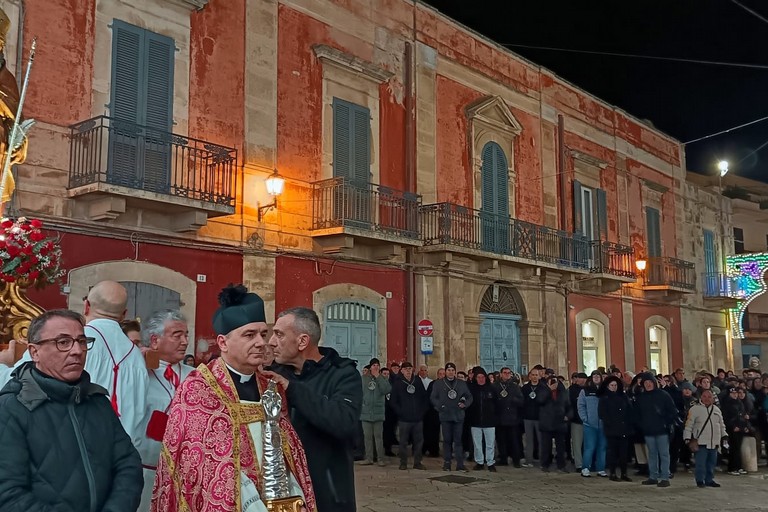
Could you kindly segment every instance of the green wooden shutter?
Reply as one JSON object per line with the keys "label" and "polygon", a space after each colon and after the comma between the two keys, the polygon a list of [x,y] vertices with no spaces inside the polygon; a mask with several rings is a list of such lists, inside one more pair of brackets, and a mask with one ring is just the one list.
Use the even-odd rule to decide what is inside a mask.
{"label": "green wooden shutter", "polygon": [[143,124],[148,126],[170,132],[172,127],[174,68],[175,48],[174,42],[171,38],[145,30],[146,50],[146,87],[144,120]]}
{"label": "green wooden shutter", "polygon": [[659,210],[651,207],[646,207],[646,213],[647,231],[646,235],[647,239],[647,249],[649,257],[661,257],[661,236],[660,215]]}
{"label": "green wooden shutter", "polygon": [[497,214],[497,206],[495,190],[495,184],[494,153],[492,144],[488,143],[483,148],[481,156],[482,160],[481,173],[481,210],[487,214]]}
{"label": "green wooden shutter", "polygon": [[607,241],[608,235],[608,226],[607,203],[607,195],[604,189],[596,189],[597,203],[598,240]]}
{"label": "green wooden shutter", "polygon": [[139,123],[139,106],[144,92],[142,87],[143,77],[142,62],[144,50],[144,31],[140,28],[123,22],[119,20],[113,20],[111,93],[110,110],[112,117],[132,123]]}
{"label": "green wooden shutter", "polygon": [[584,232],[583,228],[582,209],[582,190],[581,183],[575,179],[573,182],[573,217],[574,221],[573,230],[574,233],[582,234]]}
{"label": "green wooden shutter", "polygon": [[333,153],[333,173],[334,177],[341,177],[350,178],[352,173],[351,144],[352,146],[351,135],[351,105],[344,101],[334,97],[333,104],[333,134],[334,138]]}
{"label": "green wooden shutter", "polygon": [[359,184],[368,184],[370,180],[370,110],[354,104],[352,120],[353,146],[353,151],[352,156],[354,164],[352,179]]}
{"label": "green wooden shutter", "polygon": [[344,177],[358,184],[368,184],[370,180],[370,109],[334,97],[333,104],[333,132],[334,136],[333,157],[333,171],[334,177]]}
{"label": "green wooden shutter", "polygon": [[494,164],[494,175],[496,202],[496,213],[505,219],[509,216],[509,199],[508,176],[508,163],[502,148],[497,144],[493,142]]}

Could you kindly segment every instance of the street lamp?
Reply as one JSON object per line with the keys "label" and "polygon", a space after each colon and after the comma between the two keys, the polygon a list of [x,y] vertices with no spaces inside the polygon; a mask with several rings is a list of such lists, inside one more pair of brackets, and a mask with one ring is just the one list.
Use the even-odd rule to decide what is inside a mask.
{"label": "street lamp", "polygon": [[721,160],[718,164],[718,168],[720,172],[720,178],[721,178],[727,174],[729,170],[729,165],[728,161],[724,160]]}
{"label": "street lamp", "polygon": [[258,221],[261,221],[265,213],[269,210],[277,207],[277,197],[282,194],[284,188],[285,180],[278,173],[277,169],[274,169],[273,173],[265,180],[267,191],[274,199],[272,203],[258,207],[258,216],[257,214]]}
{"label": "street lamp", "polygon": [[637,259],[635,263],[638,270],[638,271],[642,273],[646,268],[648,262],[644,259]]}

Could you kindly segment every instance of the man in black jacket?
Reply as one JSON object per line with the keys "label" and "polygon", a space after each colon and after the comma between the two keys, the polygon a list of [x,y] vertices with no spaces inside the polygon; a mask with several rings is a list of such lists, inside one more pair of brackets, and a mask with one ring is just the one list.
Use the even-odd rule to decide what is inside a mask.
{"label": "man in black jacket", "polygon": [[269,343],[274,348],[276,362],[281,365],[271,376],[286,392],[292,423],[304,446],[317,503],[318,512],[356,512],[352,439],[355,434],[362,407],[362,382],[354,361],[340,356],[334,349],[318,346],[321,334],[319,320],[315,312],[308,308],[298,307],[283,311],[277,318]]}
{"label": "man in black jacket", "polygon": [[424,438],[423,433],[423,418],[429,406],[429,401],[426,390],[420,378],[413,375],[413,365],[407,361],[402,363],[400,372],[393,383],[390,403],[399,421],[399,446],[400,470],[406,470],[408,458],[408,440],[412,437],[414,462],[413,468],[419,470],[426,470],[425,466],[421,463],[423,454],[422,450]]}
{"label": "man in black jacket", "polygon": [[513,380],[511,369],[507,367],[503,367],[500,372],[500,378],[494,385],[497,397],[496,412],[497,416],[496,433],[496,438],[498,446],[498,465],[507,466],[510,456],[514,467],[521,468],[522,447],[521,428],[522,423],[521,408],[523,404],[523,396],[518,383]]}
{"label": "man in black jacket", "polygon": [[639,380],[644,390],[636,396],[635,408],[633,409],[635,426],[644,437],[648,451],[648,459],[650,478],[642,482],[643,485],[657,485],[661,487],[670,487],[670,465],[669,437],[677,418],[678,412],[672,399],[669,394],[658,388],[657,379],[650,373],[644,373]]}
{"label": "man in black jacket", "polygon": [[[571,453],[573,457],[573,461],[577,471],[581,471],[582,467],[583,439],[584,441],[583,423],[578,413],[574,413],[572,418],[570,428]],[[583,372],[572,374],[572,382],[568,389],[572,412],[578,410],[577,404],[579,395],[583,389],[589,377]]]}
{"label": "man in black jacket", "polygon": [[[534,455],[534,448],[540,435],[539,426],[539,402],[536,398],[542,393],[546,393],[547,389],[546,384],[540,380],[540,374],[535,368],[530,371],[528,376],[529,381],[523,385],[521,390],[524,401],[522,410],[525,432],[525,453],[526,463],[522,465],[525,467],[533,467]],[[543,455],[538,454],[540,460]],[[552,450],[548,446],[547,450]],[[541,446],[539,451],[542,451]]]}
{"label": "man in black jacket", "polygon": [[32,320],[28,330],[29,351],[32,361],[23,364],[13,372],[12,379],[0,392],[0,446],[5,447],[0,462],[0,502],[3,512],[24,512],[34,510],[53,510],[135,512],[140,505],[143,477],[140,457],[113,411],[105,389],[90,382],[89,374],[84,371],[85,357],[94,340],[84,336],[84,319],[77,313],[67,310],[51,310]]}
{"label": "man in black jacket", "polygon": [[[474,449],[475,470],[482,470],[484,462],[490,472],[496,472],[495,461],[495,445],[496,407],[497,395],[494,387],[488,380],[487,372],[482,367],[478,366],[473,369],[474,382],[468,384],[473,397],[472,405],[467,412]],[[485,443],[485,452],[482,448]]]}

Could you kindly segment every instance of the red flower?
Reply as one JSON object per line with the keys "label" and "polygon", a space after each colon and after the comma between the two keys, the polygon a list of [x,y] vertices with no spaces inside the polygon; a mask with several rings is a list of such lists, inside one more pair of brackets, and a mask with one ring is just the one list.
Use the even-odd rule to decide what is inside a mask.
{"label": "red flower", "polygon": [[35,270],[31,272],[30,272],[28,276],[30,280],[35,280],[39,277],[40,273],[39,271]]}
{"label": "red flower", "polygon": [[32,231],[29,236],[30,240],[34,242],[38,242],[44,240],[45,236],[42,232],[38,231]]}
{"label": "red flower", "polygon": [[17,245],[8,245],[6,249],[8,253],[10,258],[14,258],[19,255],[21,251],[20,250]]}
{"label": "red flower", "polygon": [[0,239],[0,249],[2,249],[6,247],[6,243],[5,240]]}
{"label": "red flower", "polygon": [[30,222],[31,226],[34,228],[38,229],[42,227],[43,223],[38,219],[32,219]]}
{"label": "red flower", "polygon": [[22,252],[27,255],[29,255],[33,254],[33,247],[29,245],[27,245],[22,248]]}
{"label": "red flower", "polygon": [[32,230],[32,227],[28,224],[20,224],[19,228],[23,231],[28,231]]}
{"label": "red flower", "polygon": [[29,256],[29,261],[31,264],[35,264],[39,263],[39,259],[37,255],[33,254]]}
{"label": "red flower", "polygon": [[14,222],[8,218],[0,223],[0,227],[4,228],[5,229],[9,229],[13,226]]}

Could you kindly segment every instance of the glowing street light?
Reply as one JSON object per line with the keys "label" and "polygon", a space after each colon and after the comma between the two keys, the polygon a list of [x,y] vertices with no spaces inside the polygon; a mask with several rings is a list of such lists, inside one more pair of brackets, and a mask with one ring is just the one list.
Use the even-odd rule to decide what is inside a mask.
{"label": "glowing street light", "polygon": [[728,173],[729,169],[729,165],[728,161],[724,160],[721,160],[718,164],[717,166],[720,172],[720,176],[721,178],[725,176]]}

